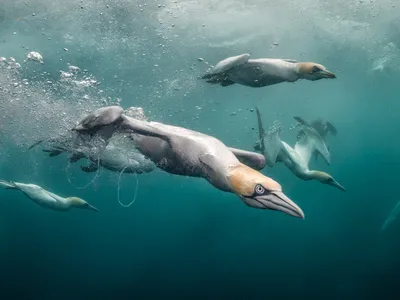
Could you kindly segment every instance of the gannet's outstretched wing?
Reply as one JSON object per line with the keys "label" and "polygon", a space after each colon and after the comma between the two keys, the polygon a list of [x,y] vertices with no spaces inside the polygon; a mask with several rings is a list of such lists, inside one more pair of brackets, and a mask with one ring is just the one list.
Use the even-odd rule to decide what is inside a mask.
{"label": "gannet's outstretched wing", "polygon": [[219,62],[204,75],[199,78],[206,79],[206,82],[213,84],[219,84],[222,86],[229,86],[235,84],[235,82],[229,79],[226,73],[234,68],[246,63],[249,59],[250,55],[246,53],[236,56],[227,58]]}
{"label": "gannet's outstretched wing", "polygon": [[222,74],[232,69],[245,63],[249,60],[250,56],[249,54],[245,53],[237,56],[229,57],[217,63],[209,72],[209,73],[202,76],[202,79],[207,79],[215,75]]}
{"label": "gannet's outstretched wing", "polygon": [[266,165],[266,161],[265,157],[261,154],[240,149],[229,147],[227,148],[237,157],[239,161],[248,166],[254,169],[259,170],[263,169]]}
{"label": "gannet's outstretched wing", "polygon": [[265,154],[266,164],[271,167],[275,165],[275,164],[279,159],[279,153],[281,152],[282,146],[282,142],[280,137],[281,129],[282,128],[277,128],[271,132],[271,131],[267,134],[264,141],[265,143]]}
{"label": "gannet's outstretched wing", "polygon": [[280,137],[281,127],[271,130],[269,130],[267,135],[263,126],[260,112],[256,106],[257,119],[258,123],[259,136],[259,140],[254,149],[259,150],[263,154],[265,158],[265,162],[269,167],[273,167],[277,161],[282,145]]}
{"label": "gannet's outstretched wing", "polygon": [[257,152],[258,149],[263,155],[265,152],[265,144],[264,140],[265,136],[265,131],[263,126],[260,112],[257,106],[255,106],[256,110],[258,125],[259,140],[258,141],[254,147],[254,148]]}
{"label": "gannet's outstretched wing", "polygon": [[315,129],[311,127],[303,125],[301,129],[301,134],[298,135],[298,139],[294,149],[302,158],[308,164],[312,155],[315,150],[320,153],[328,164],[330,164],[330,154],[324,141]]}
{"label": "gannet's outstretched wing", "polygon": [[96,110],[89,114],[80,121],[73,129],[75,131],[87,131],[96,127],[110,124],[122,117],[123,111],[122,107],[116,106],[110,106],[106,107],[103,107]]}

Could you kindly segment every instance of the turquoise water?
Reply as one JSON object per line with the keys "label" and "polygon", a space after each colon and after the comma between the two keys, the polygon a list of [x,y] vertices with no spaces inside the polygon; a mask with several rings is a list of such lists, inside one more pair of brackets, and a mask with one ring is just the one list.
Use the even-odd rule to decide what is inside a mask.
{"label": "turquoise water", "polygon": [[[400,247],[396,239],[400,220],[381,233],[381,226],[398,200],[398,131],[400,56],[400,5],[393,1],[337,1],[333,3],[306,1],[198,1],[50,1],[46,0],[22,1],[3,0],[0,9],[0,56],[13,58],[22,65],[19,72],[0,68],[1,134],[0,179],[37,184],[60,195],[81,197],[100,209],[100,213],[77,210],[61,213],[44,209],[32,203],[19,192],[0,190],[0,266],[2,299],[162,299],[171,297],[178,299],[399,299],[400,262],[397,256]],[[101,106],[117,103],[124,107],[142,107],[150,119],[211,134],[230,146],[250,150],[257,139],[255,105],[259,107],[266,127],[278,119],[284,126],[283,139],[293,146],[296,137],[293,116],[298,115],[310,121],[321,117],[332,122],[338,130],[337,137],[327,137],[333,161],[329,167],[320,158],[312,167],[331,173],[348,191],[343,192],[317,182],[300,180],[281,164],[261,171],[279,182],[284,192],[303,209],[305,221],[280,213],[249,208],[233,195],[217,191],[205,180],[170,175],[159,170],[140,176],[137,201],[129,208],[122,208],[117,202],[118,174],[105,170],[85,189],[76,188],[90,183],[95,175],[81,172],[78,164],[68,165],[65,154],[51,159],[39,149],[26,150],[37,139],[60,134],[87,113]],[[209,68],[200,58],[212,65],[224,58],[246,52],[253,57],[290,58],[321,63],[338,76],[336,80],[302,81],[257,89],[236,85],[225,88],[209,85],[197,78]],[[132,199],[136,186],[135,176],[126,174],[120,181],[120,200],[126,203]],[[68,63],[83,71],[73,78],[76,82],[61,80],[60,71],[68,72]],[[25,60],[29,51],[37,51],[44,57],[44,65]]]}

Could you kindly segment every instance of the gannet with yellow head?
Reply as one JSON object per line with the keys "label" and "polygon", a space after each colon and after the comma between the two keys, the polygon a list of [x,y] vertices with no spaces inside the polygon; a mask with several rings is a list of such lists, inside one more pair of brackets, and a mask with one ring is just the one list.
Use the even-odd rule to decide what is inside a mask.
{"label": "gannet with yellow head", "polygon": [[222,86],[229,86],[236,83],[251,87],[263,87],[284,82],[294,82],[300,79],[304,79],[314,81],[326,78],[336,78],[335,74],[327,70],[325,66],[312,62],[299,62],[293,59],[282,59],[268,58],[250,59],[250,55],[246,53],[236,56],[227,58],[219,62],[204,75],[201,78],[212,84],[219,84]]}
{"label": "gannet with yellow head", "polygon": [[[330,164],[330,153],[323,139],[314,128],[301,124],[300,134],[296,137],[298,138],[297,142],[293,148],[280,139],[280,128],[277,128],[269,133],[267,137],[259,135],[261,146],[257,145],[258,149],[263,149],[266,162],[270,167],[274,166],[276,162],[282,162],[299,178],[306,180],[317,180],[322,183],[327,184],[345,191],[345,188],[341,185],[329,174],[325,172],[309,169],[309,163],[312,155],[316,150],[323,157],[328,164]],[[256,110],[258,117],[259,132],[264,132],[261,121],[260,112],[256,106]]]}
{"label": "gannet with yellow head", "polygon": [[[261,169],[265,166],[265,159],[261,154],[228,147],[217,138],[184,128],[156,122],[151,122],[135,119],[121,114],[120,120],[116,120],[120,125],[116,131],[130,134],[140,152],[153,161],[157,167],[171,174],[204,178],[219,190],[236,194],[246,205],[256,208],[277,210],[296,217],[304,218],[304,213],[298,206],[283,193],[279,183],[255,170],[254,168]],[[92,129],[90,122],[85,121],[85,128],[74,128],[79,132]],[[107,109],[112,113],[113,107],[102,109],[102,114],[107,114]],[[90,115],[85,119],[90,120]],[[98,115],[97,111],[92,113]]]}
{"label": "gannet with yellow head", "polygon": [[78,208],[91,210],[95,211],[99,211],[99,210],[82,199],[77,197],[69,197],[65,198],[48,191],[37,185],[33,184],[27,184],[15,182],[0,180],[0,186],[1,186],[7,189],[14,189],[19,190],[35,203],[43,207],[54,210],[59,211],[67,211],[73,208]]}

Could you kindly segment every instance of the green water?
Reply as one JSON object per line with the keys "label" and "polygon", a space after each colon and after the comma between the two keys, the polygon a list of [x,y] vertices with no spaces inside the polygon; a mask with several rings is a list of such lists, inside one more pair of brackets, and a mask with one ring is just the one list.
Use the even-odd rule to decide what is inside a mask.
{"label": "green water", "polygon": [[[399,157],[398,152],[398,130],[400,58],[400,5],[393,1],[337,1],[333,3],[306,1],[205,1],[50,1],[46,0],[22,1],[1,0],[0,9],[0,56],[13,57],[21,64],[20,76],[4,68],[0,69],[1,136],[0,179],[36,184],[63,196],[79,196],[99,208],[100,213],[77,210],[61,213],[40,208],[17,191],[0,190],[0,251],[1,299],[321,299],[399,299],[400,262],[397,256],[400,248],[396,238],[400,223],[395,221],[382,233],[381,226],[398,200]],[[216,190],[206,180],[170,175],[159,170],[140,176],[137,201],[129,208],[122,208],[117,202],[118,174],[105,170],[85,189],[76,188],[90,182],[94,175],[81,172],[77,163],[69,166],[65,154],[51,159],[39,149],[28,151],[27,146],[38,139],[59,134],[92,109],[119,102],[122,107],[141,106],[151,120],[189,128],[215,136],[229,146],[250,150],[257,139],[255,105],[259,107],[266,127],[278,119],[285,127],[281,138],[293,146],[296,140],[296,131],[290,129],[296,115],[311,121],[320,117],[331,121],[339,131],[337,136],[328,138],[331,154],[330,167],[320,159],[311,166],[331,174],[346,188],[346,192],[312,181],[301,181],[281,164],[261,171],[281,183],[285,193],[303,209],[305,220],[290,217],[283,213],[249,208],[233,195]],[[198,57],[213,65],[224,58],[246,52],[253,57],[290,58],[321,63],[337,75],[337,80],[301,81],[257,89],[236,85],[224,88],[207,84],[197,78],[208,68]],[[69,63],[82,69],[79,80],[92,75],[100,84],[86,87],[60,82],[60,70],[67,71]],[[120,184],[121,201],[127,203],[132,199],[136,186],[135,175],[123,175]],[[23,62],[30,50],[43,54],[44,65]]]}

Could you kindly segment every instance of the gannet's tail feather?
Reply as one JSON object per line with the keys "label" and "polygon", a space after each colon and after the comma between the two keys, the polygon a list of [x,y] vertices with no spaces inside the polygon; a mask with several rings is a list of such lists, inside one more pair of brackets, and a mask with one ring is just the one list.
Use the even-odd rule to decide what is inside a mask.
{"label": "gannet's tail feather", "polygon": [[17,189],[17,186],[12,182],[7,181],[3,180],[0,180],[0,187],[2,187],[8,189]]}

